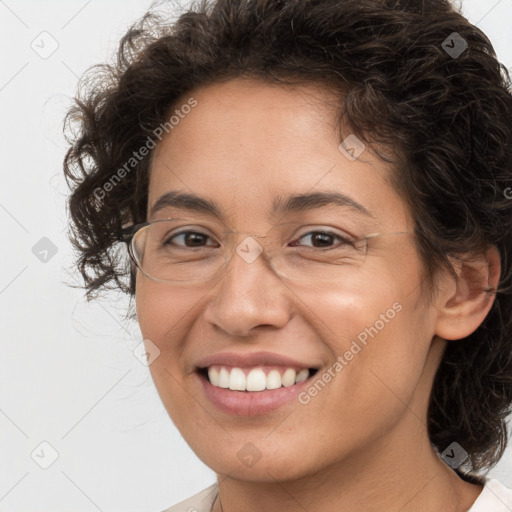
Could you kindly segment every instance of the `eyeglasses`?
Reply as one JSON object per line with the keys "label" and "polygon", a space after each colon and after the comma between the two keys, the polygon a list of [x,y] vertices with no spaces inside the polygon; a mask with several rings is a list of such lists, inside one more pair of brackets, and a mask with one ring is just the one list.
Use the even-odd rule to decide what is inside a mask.
{"label": "eyeglasses", "polygon": [[243,259],[246,264],[251,265],[263,254],[263,258],[280,277],[305,284],[328,285],[350,276],[361,268],[370,252],[400,250],[399,235],[410,235],[410,232],[375,233],[356,239],[340,230],[325,226],[311,227],[294,221],[276,225],[264,236],[232,230],[223,230],[219,236],[214,235],[213,231],[197,224],[197,218],[182,217],[178,218],[159,219],[130,226],[123,229],[120,240],[126,242],[130,256],[137,267],[149,278],[156,281],[177,284],[193,284],[209,282],[220,275],[235,255]]}

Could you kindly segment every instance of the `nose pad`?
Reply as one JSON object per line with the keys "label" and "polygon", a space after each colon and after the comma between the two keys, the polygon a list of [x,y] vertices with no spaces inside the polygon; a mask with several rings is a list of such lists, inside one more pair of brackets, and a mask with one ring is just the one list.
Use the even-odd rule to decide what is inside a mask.
{"label": "nose pad", "polygon": [[257,236],[248,233],[242,240],[235,243],[228,264],[230,264],[233,258],[240,258],[246,264],[250,266],[258,263],[258,260],[263,259],[263,264],[267,270],[274,274],[274,276],[281,280],[284,278],[274,266],[272,257],[274,253],[268,249],[269,241],[269,237],[265,235]]}
{"label": "nose pad", "polygon": [[258,259],[262,258],[268,271],[272,272],[276,278],[287,286],[287,282],[291,279],[292,281],[297,282],[297,276],[293,277],[285,271],[281,264],[283,264],[279,247],[275,245],[271,248],[272,242],[271,236],[265,235],[257,236],[249,234],[236,244],[233,252],[231,258],[236,256],[240,258],[249,265],[254,264]]}
{"label": "nose pad", "polygon": [[251,265],[256,264],[259,259],[263,257],[263,263],[268,271],[273,272],[277,277],[282,278],[274,269],[271,262],[271,258],[267,253],[266,249],[267,245],[265,242],[270,238],[264,235],[259,236],[249,233],[242,233],[238,232],[233,234],[243,235],[236,239],[232,238],[228,246],[228,250],[224,261],[214,277],[215,282],[227,273],[233,271],[238,264],[245,265]]}
{"label": "nose pad", "polygon": [[239,258],[242,264],[250,266],[258,263],[258,259],[264,259],[263,263],[267,270],[274,273],[281,281],[284,277],[273,267],[272,260],[273,253],[269,246],[271,242],[271,237],[267,235],[258,235],[248,232],[242,232],[234,231],[229,234],[230,236],[226,245],[227,252],[221,265],[214,277],[215,282],[219,279],[227,272],[231,272],[238,263]]}

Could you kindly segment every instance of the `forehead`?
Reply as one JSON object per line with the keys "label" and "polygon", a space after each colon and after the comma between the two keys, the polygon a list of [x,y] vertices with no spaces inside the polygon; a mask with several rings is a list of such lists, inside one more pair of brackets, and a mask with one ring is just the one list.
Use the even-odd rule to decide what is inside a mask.
{"label": "forehead", "polygon": [[[329,190],[349,197],[371,212],[372,208],[378,213],[380,203],[386,202],[389,214],[404,215],[404,205],[386,179],[391,168],[367,149],[356,161],[349,160],[338,148],[340,140],[336,106],[340,100],[333,94],[318,87],[302,86],[270,86],[257,81],[234,79],[228,82],[214,84],[192,90],[174,105],[174,113],[192,98],[198,103],[186,114],[182,114],[179,120],[155,148],[151,167],[148,206],[148,212],[163,193],[176,190],[214,199],[227,216],[265,215],[286,196]],[[351,133],[345,129],[341,133],[346,137]]]}

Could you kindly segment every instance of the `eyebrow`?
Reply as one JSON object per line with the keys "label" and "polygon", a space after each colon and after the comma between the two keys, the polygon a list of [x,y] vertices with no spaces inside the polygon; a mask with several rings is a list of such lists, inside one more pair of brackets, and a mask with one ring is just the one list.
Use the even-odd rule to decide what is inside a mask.
{"label": "eyebrow", "polygon": [[284,214],[302,211],[329,206],[336,206],[347,207],[357,212],[373,218],[373,216],[365,207],[350,197],[342,193],[336,192],[315,192],[313,193],[290,195],[286,197],[279,196],[274,200],[271,212],[273,214]]}
{"label": "eyebrow", "polygon": [[[271,210],[267,213],[271,215],[285,215],[290,213],[307,211],[312,209],[333,206],[347,207],[358,213],[371,217],[374,217],[365,207],[348,196],[342,193],[336,192],[315,192],[313,193],[298,194],[285,196],[279,196],[274,199]],[[157,199],[150,210],[150,216],[154,215],[158,212],[168,207],[172,207],[223,219],[222,209],[215,201],[189,193],[184,193],[176,191],[171,191],[164,194]]]}

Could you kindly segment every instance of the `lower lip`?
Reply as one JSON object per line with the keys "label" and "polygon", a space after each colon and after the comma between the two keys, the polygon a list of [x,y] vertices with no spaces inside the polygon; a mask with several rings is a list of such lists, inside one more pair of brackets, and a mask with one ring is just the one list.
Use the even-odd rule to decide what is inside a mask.
{"label": "lower lip", "polygon": [[244,416],[252,416],[263,415],[274,411],[297,398],[297,396],[305,387],[309,385],[312,377],[310,377],[304,381],[288,387],[281,387],[276,389],[253,392],[236,391],[224,388],[213,386],[203,374],[196,373],[202,385],[207,398],[219,409],[228,414]]}

